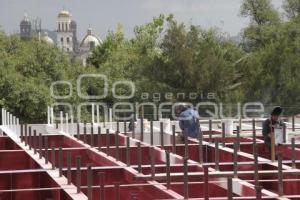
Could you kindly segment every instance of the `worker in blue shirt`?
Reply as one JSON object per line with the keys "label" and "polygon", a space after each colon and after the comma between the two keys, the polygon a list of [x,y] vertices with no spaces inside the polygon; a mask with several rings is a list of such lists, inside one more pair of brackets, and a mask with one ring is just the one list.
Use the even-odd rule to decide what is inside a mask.
{"label": "worker in blue shirt", "polygon": [[179,125],[182,131],[183,135],[182,135],[183,137],[186,136],[194,138],[197,138],[199,133],[201,132],[199,121],[200,118],[198,112],[191,107],[189,106],[181,106],[181,109],[179,117]]}

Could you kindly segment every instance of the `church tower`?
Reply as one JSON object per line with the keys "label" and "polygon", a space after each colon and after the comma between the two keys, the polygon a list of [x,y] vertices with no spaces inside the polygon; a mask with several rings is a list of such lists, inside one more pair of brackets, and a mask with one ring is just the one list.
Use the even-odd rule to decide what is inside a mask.
{"label": "church tower", "polygon": [[77,32],[77,24],[73,19],[71,22],[71,30],[73,34],[72,37],[73,35],[72,41],[73,39],[73,51],[77,53],[78,51],[78,47]]}
{"label": "church tower", "polygon": [[74,49],[74,40],[73,42],[74,36],[73,38],[74,29],[73,31],[71,16],[69,12],[65,10],[63,10],[58,14],[57,23],[57,43],[58,47],[64,50],[65,52],[72,53]]}
{"label": "church tower", "polygon": [[22,38],[29,39],[31,36],[31,23],[26,13],[25,12],[23,20],[20,23],[20,37]]}

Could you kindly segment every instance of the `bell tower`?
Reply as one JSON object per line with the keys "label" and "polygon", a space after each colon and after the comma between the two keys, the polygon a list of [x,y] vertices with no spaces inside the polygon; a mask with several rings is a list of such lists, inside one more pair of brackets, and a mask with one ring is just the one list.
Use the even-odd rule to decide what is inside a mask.
{"label": "bell tower", "polygon": [[57,23],[57,43],[58,47],[64,50],[64,51],[68,53],[72,53],[74,49],[73,34],[72,23],[71,16],[69,12],[65,10],[63,10],[58,14]]}
{"label": "bell tower", "polygon": [[32,32],[31,27],[32,29],[31,24],[31,23],[26,13],[25,12],[23,20],[20,23],[20,37],[22,38],[29,39],[31,36],[31,30]]}

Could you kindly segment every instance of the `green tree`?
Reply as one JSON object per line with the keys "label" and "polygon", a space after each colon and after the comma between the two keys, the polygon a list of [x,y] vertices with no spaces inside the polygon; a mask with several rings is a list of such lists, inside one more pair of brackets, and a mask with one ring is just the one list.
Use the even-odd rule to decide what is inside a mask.
{"label": "green tree", "polygon": [[300,12],[300,1],[298,0],[285,0],[283,4],[283,7],[285,11],[287,16],[290,18],[295,18],[299,16]]}
{"label": "green tree", "polygon": [[278,12],[276,11],[272,5],[270,0],[244,0],[241,6],[241,15],[245,17],[249,17],[252,23],[254,23],[258,25],[264,25],[278,23],[280,20]]}
{"label": "green tree", "polygon": [[[53,101],[50,94],[50,86],[53,81],[73,79],[71,66],[67,56],[60,50],[54,46],[35,39],[27,40],[22,40],[16,36],[6,36],[3,32],[0,35],[0,99],[1,105],[13,113],[23,121],[33,123],[45,122],[46,118],[47,106],[51,104]],[[66,90],[62,90],[62,92],[66,92]]]}
{"label": "green tree", "polygon": [[300,89],[297,83],[300,79],[299,74],[299,58],[300,39],[299,35],[300,25],[295,21],[291,20],[291,21],[282,22],[275,24],[268,23],[266,24],[250,24],[244,31],[244,46],[248,52],[247,58],[242,61],[241,69],[242,79],[242,87],[245,94],[245,99],[251,101],[260,101],[266,105],[271,107],[276,104],[282,105],[285,109],[286,114],[299,112],[297,104],[300,98],[299,93]]}
{"label": "green tree", "polygon": [[[164,94],[167,92],[177,93],[182,92],[187,93],[191,92],[202,93],[213,92],[219,95],[218,101],[225,101],[230,96],[232,101],[239,98],[236,92],[231,89],[236,80],[236,66],[232,65],[244,54],[241,50],[221,32],[215,29],[205,30],[197,26],[186,27],[183,23],[178,23],[171,14],[166,17],[161,15],[156,17],[149,23],[139,26],[134,29],[135,37],[128,39],[124,39],[117,45],[113,45],[115,40],[111,40],[112,36],[117,33],[110,33],[103,43],[93,53],[90,59],[95,61],[95,63],[91,62],[101,73],[108,75],[109,79],[116,80],[125,79],[134,81],[136,88],[136,97],[131,101],[142,101],[140,97],[142,93],[160,93]],[[176,99],[176,95],[173,100],[185,100],[190,101],[190,98],[182,99]],[[102,52],[109,52],[104,59]],[[109,48],[112,46],[116,46],[119,48]]]}
{"label": "green tree", "polygon": [[243,46],[246,51],[251,51],[263,47],[267,44],[277,40],[278,36],[276,29],[280,25],[281,21],[279,17],[279,13],[273,7],[270,0],[244,0],[241,7],[241,16],[245,17],[249,17],[251,22],[249,26],[244,29],[243,34]]}
{"label": "green tree", "polygon": [[124,32],[122,27],[123,26],[119,24],[117,28],[117,29],[116,33],[112,32],[113,31],[109,32],[102,44],[95,48],[92,55],[88,58],[88,63],[93,65],[97,67],[98,68],[110,58],[111,54],[119,49],[122,45],[124,41]]}

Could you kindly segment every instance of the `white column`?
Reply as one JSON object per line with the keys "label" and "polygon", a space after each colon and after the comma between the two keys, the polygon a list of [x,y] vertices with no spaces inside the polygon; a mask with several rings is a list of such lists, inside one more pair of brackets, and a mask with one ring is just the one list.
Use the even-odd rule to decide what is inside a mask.
{"label": "white column", "polygon": [[99,105],[96,105],[96,113],[97,123],[99,124],[100,123],[99,114]]}
{"label": "white column", "polygon": [[9,123],[9,112],[5,110],[5,117],[6,121],[5,119],[5,123],[8,127]]}
{"label": "white column", "polygon": [[64,112],[60,111],[60,127],[61,125],[60,129],[63,133],[63,113]]}
{"label": "white column", "polygon": [[1,112],[2,125],[6,125],[3,123],[5,123],[4,119],[5,119],[4,113],[4,109],[2,107]]}
{"label": "white column", "polygon": [[6,124],[9,128],[9,113],[10,112],[6,111]]}
{"label": "white column", "polygon": [[94,105],[93,103],[92,106],[92,123],[95,123],[94,114],[95,114]]}
{"label": "white column", "polygon": [[4,125],[8,124],[6,122],[6,111],[7,110],[3,109],[3,125]]}
{"label": "white column", "polygon": [[20,129],[19,122],[19,118],[16,118],[16,124],[18,137],[20,134]]}
{"label": "white column", "polygon": [[68,122],[69,118],[68,113],[65,114],[66,118],[66,133],[69,134],[69,123]]}
{"label": "white column", "polygon": [[73,135],[74,135],[74,126],[73,128],[74,124],[74,119],[73,115],[70,116],[71,122],[71,130],[70,134]]}
{"label": "white column", "polygon": [[112,129],[112,108],[109,108],[109,117],[110,129]]}
{"label": "white column", "polygon": [[162,118],[161,117],[160,122],[163,122],[163,128],[164,132],[170,133],[171,131],[171,120],[168,118]]}
{"label": "white column", "polygon": [[11,130],[14,131],[13,117],[12,113],[11,115],[10,113],[10,118]]}
{"label": "white column", "polygon": [[13,129],[13,115],[11,113],[9,116],[10,122],[10,127],[12,131]]}
{"label": "white column", "polygon": [[5,125],[8,125],[8,115],[6,110],[4,110],[5,123],[4,121]]}
{"label": "white column", "polygon": [[14,116],[12,116],[13,130],[13,131],[17,136],[16,129],[16,117]]}
{"label": "white column", "polygon": [[3,123],[3,108],[1,108],[1,125],[5,125]]}
{"label": "white column", "polygon": [[103,127],[106,128],[107,126],[108,121],[109,121],[108,117],[109,113],[105,111],[104,110],[103,117],[104,117],[103,122]]}
{"label": "white column", "polygon": [[50,107],[51,115],[51,125],[54,125],[54,116],[53,107]]}
{"label": "white column", "polygon": [[50,125],[50,108],[51,107],[47,106],[47,125]]}
{"label": "white column", "polygon": [[242,131],[242,118],[240,116],[239,120],[240,132],[241,134]]}
{"label": "white column", "polygon": [[14,133],[14,118],[13,114],[10,115],[11,121],[11,129]]}

